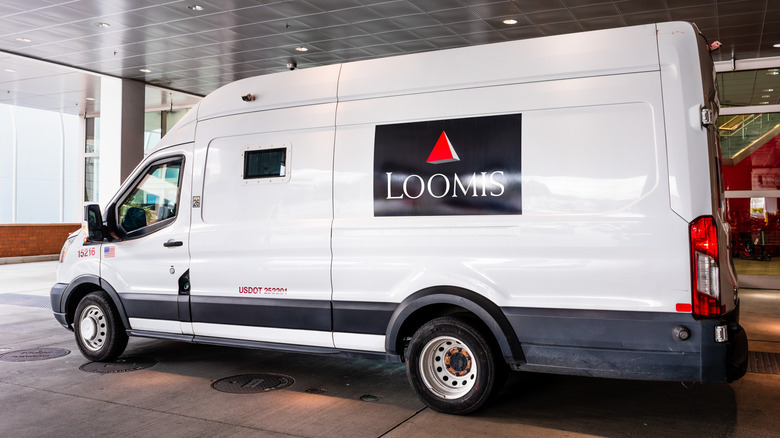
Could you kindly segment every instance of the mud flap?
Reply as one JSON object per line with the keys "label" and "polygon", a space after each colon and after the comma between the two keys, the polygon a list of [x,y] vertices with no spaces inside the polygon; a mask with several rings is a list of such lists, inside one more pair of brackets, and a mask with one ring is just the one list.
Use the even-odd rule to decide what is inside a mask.
{"label": "mud flap", "polygon": [[745,330],[737,323],[729,324],[729,335],[730,343],[727,354],[727,362],[726,366],[727,380],[729,383],[739,379],[746,373],[748,362],[748,340]]}

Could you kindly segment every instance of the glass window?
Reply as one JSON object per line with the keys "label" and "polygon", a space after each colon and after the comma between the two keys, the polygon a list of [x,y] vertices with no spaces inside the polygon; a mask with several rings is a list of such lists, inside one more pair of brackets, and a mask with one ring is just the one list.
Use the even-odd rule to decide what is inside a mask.
{"label": "glass window", "polygon": [[100,134],[100,121],[99,117],[89,117],[85,119],[85,126],[84,163],[84,201],[93,203],[98,201],[99,152],[100,148],[99,140]]}
{"label": "glass window", "polygon": [[717,73],[719,102],[722,107],[736,107],[780,104],[780,69],[776,68],[747,70]]}
{"label": "glass window", "polygon": [[144,154],[147,155],[158,143],[164,134],[163,132],[161,112],[157,111],[145,112],[144,135]]}
{"label": "glass window", "polygon": [[181,183],[180,175],[183,160],[179,158],[174,160],[168,160],[151,166],[138,183],[129,193],[120,204],[118,208],[118,218],[119,224],[123,230],[128,233],[148,227],[153,230],[155,224],[169,222],[176,216]]}
{"label": "glass window", "polygon": [[85,178],[84,197],[84,201],[92,203],[98,202],[98,182],[99,162],[99,158],[95,157],[85,157]]}
{"label": "glass window", "polygon": [[268,178],[275,177],[283,177],[286,173],[286,148],[279,148],[277,149],[272,149],[249,151],[245,152],[244,159],[244,179]]}
{"label": "glass window", "polygon": [[144,135],[144,155],[148,155],[157,145],[163,136],[187,113],[189,109],[182,109],[145,112]]}

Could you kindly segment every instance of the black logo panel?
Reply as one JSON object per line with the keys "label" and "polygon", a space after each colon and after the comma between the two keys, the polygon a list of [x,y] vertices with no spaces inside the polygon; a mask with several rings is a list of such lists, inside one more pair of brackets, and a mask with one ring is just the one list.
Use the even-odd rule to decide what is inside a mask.
{"label": "black logo panel", "polygon": [[521,180],[521,114],[505,115],[383,125],[376,126],[374,150],[374,216],[505,215],[522,213]]}

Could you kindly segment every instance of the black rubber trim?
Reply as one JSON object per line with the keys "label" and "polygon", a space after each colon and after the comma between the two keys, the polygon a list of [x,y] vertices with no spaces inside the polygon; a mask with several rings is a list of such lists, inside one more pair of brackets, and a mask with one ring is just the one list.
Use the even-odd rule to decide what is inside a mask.
{"label": "black rubber trim", "polygon": [[72,331],[73,330],[71,326],[69,325],[67,321],[67,317],[65,313],[63,313],[53,312],[54,316],[57,321],[65,328]]}
{"label": "black rubber trim", "polygon": [[189,295],[177,295],[178,320],[184,322],[191,322],[192,319],[190,307],[190,299]]}
{"label": "black rubber trim", "polygon": [[319,347],[285,344],[212,337],[175,334],[138,330],[127,330],[128,335],[148,338],[169,340],[193,343],[225,346],[277,351],[311,354],[315,354],[336,355],[345,357],[378,360],[395,363],[401,363],[400,356],[377,352],[369,352],[334,349],[336,348]]}
{"label": "black rubber trim", "polygon": [[176,334],[160,332],[156,332],[140,330],[126,330],[126,333],[131,336],[148,338],[169,340],[183,342],[192,343],[194,339],[193,335]]}
{"label": "black rubber trim", "polygon": [[158,294],[136,293],[124,293],[121,295],[128,317],[179,321],[179,305],[178,301],[179,297],[177,294]]}
{"label": "black rubber trim", "polygon": [[214,345],[218,345],[257,349],[310,354],[338,355],[341,356],[372,359],[399,363],[400,359],[397,355],[375,352],[370,352],[343,350],[333,348],[299,345],[240,340],[219,338],[215,337],[195,336],[192,342]]}
{"label": "black rubber trim", "polygon": [[394,303],[368,302],[355,302],[333,301],[333,332],[369,334],[384,335],[394,311],[398,308],[398,304]]}
{"label": "black rubber trim", "polygon": [[331,328],[331,302],[327,301],[231,297],[213,297],[160,294],[147,294],[127,293],[121,295],[125,308],[129,317],[180,321],[296,329],[384,335],[393,312],[399,305],[391,303],[334,302],[332,311],[334,323]]}
{"label": "black rubber trim", "polygon": [[[390,319],[386,333],[386,351],[391,354],[401,354],[401,344],[398,338],[405,322],[418,311],[424,314],[426,307],[444,304],[460,307],[472,313],[484,323],[491,332],[499,347],[504,358],[509,362],[523,362],[523,353],[508,320],[499,307],[487,298],[474,292],[465,289],[454,287],[434,287],[422,290],[406,298],[397,308]],[[433,319],[426,316],[425,320]],[[442,316],[437,314],[433,316]]]}
{"label": "black rubber trim", "polygon": [[69,285],[65,283],[57,283],[52,286],[50,293],[50,297],[51,307],[54,313],[64,313],[64,310],[62,306],[63,301],[62,298],[65,292]]}
{"label": "black rubber trim", "polygon": [[323,331],[331,331],[331,301],[253,298],[233,297],[208,297],[191,295],[190,307],[192,322],[297,329]]}
{"label": "black rubber trim", "polygon": [[[707,383],[726,383],[742,376],[747,362],[747,340],[736,321],[738,310],[718,319],[698,320],[688,313],[639,312],[559,309],[502,308],[522,345],[525,361],[512,364],[515,370],[628,379],[680,381],[693,381]],[[729,341],[720,343],[715,341],[715,326],[729,326]],[[682,326],[691,335],[685,340],[679,339],[676,335]]]}
{"label": "black rubber trim", "polygon": [[107,282],[101,278],[100,281],[100,285],[101,289],[108,293],[116,307],[125,328],[129,330],[130,326],[128,316],[122,300],[116,290]]}
{"label": "black rubber trim", "polygon": [[[56,319],[62,323],[57,314],[61,314],[65,316],[65,325],[67,329],[72,329],[70,325],[72,321],[68,320],[68,309],[72,306],[74,310],[78,303],[71,303],[73,292],[78,289],[86,285],[92,286],[95,290],[100,289],[105,291],[111,298],[118,311],[120,317],[125,328],[130,327],[128,318],[121,300],[113,287],[99,277],[90,274],[86,274],[75,278],[62,290],[59,302],[59,309],[54,309]],[[56,305],[54,297],[52,295],[52,307]]]}
{"label": "black rubber trim", "polygon": [[[700,351],[699,340],[701,336],[701,329],[690,313],[674,313],[561,309],[519,308],[502,308],[504,313],[511,324],[521,344],[535,344],[577,347],[612,349],[669,351],[695,353]],[[691,332],[691,339],[685,342],[680,342],[673,337],[673,330],[677,325],[688,327]]]}

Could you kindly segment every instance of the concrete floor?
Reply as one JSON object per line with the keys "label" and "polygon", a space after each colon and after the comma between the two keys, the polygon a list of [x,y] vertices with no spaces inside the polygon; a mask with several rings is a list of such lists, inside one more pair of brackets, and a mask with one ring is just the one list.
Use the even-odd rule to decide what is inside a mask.
{"label": "concrete floor", "polygon": [[[409,387],[402,365],[351,359],[268,352],[132,338],[124,357],[152,358],[159,363],[141,371],[110,374],[87,373],[78,368],[88,362],[78,353],[72,333],[62,329],[45,306],[40,306],[54,281],[56,261],[0,266],[0,304],[0,332],[0,353],[22,349],[49,347],[69,349],[71,354],[58,358],[29,362],[0,362],[0,437],[81,437],[102,436],[228,437],[243,436],[272,437],[488,437],[521,436],[558,437],[776,437],[780,428],[780,375],[751,373],[731,385],[694,385],[687,387],[679,383],[640,382],[522,373],[514,373],[496,400],[474,415],[463,417],[442,415],[424,407]],[[748,332],[752,351],[780,353],[780,290],[742,290],[742,323]],[[233,394],[216,391],[210,385],[221,378],[253,373],[275,373],[293,377],[296,383],[285,389],[257,394]],[[377,401],[361,401],[363,395],[374,395]]]}

